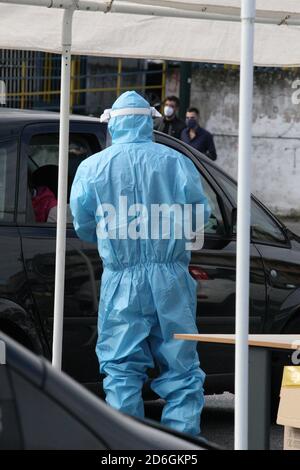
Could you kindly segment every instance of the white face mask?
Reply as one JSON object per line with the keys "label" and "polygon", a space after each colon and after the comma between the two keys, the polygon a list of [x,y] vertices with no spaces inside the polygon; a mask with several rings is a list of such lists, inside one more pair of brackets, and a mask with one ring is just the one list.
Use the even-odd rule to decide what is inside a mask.
{"label": "white face mask", "polygon": [[171,117],[174,113],[175,111],[173,107],[169,106],[165,105],[167,106],[164,106],[164,115],[167,117]]}

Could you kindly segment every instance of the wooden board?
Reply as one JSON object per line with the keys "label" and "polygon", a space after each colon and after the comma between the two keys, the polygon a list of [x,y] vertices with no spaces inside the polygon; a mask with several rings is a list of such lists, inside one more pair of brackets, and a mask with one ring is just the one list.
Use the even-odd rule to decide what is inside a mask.
{"label": "wooden board", "polygon": [[[284,349],[295,350],[300,349],[300,335],[281,335],[251,334],[248,338],[249,346],[263,347],[267,348],[276,349]],[[175,339],[198,341],[209,343],[230,344],[235,344],[235,334],[181,334],[174,334]]]}

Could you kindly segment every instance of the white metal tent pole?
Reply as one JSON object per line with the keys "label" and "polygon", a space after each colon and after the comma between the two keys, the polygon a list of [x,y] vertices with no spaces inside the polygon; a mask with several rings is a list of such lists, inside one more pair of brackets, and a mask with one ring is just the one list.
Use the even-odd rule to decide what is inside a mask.
{"label": "white metal tent pole", "polygon": [[52,363],[55,368],[61,370],[62,356],[63,322],[64,302],[65,270],[66,236],[66,219],[67,197],[68,167],[69,126],[70,98],[70,73],[72,30],[72,23],[74,8],[64,10],[62,29],[62,48],[61,71],[60,117],[59,142],[59,160],[58,183],[58,200],[57,221],[56,244],[55,281],[54,312]]}
{"label": "white metal tent pole", "polygon": [[[240,9],[237,7],[230,7],[227,14],[225,5],[223,12],[218,5],[207,5],[205,2],[193,3],[186,2],[189,8],[181,9],[174,6],[169,6],[151,5],[151,1],[143,3],[142,1],[131,2],[126,0],[101,0],[96,1],[82,0],[0,0],[0,4],[14,4],[36,6],[42,6],[54,9],[67,9],[73,6],[77,10],[91,12],[97,12],[129,14],[175,18],[198,19],[227,22],[240,22]],[[269,10],[257,10],[255,22],[261,24],[299,26],[300,24],[299,14],[288,10],[275,11]]]}
{"label": "white metal tent pole", "polygon": [[252,142],[252,112],[253,90],[253,62],[254,40],[255,0],[242,0],[241,17],[241,46],[240,79],[239,134],[238,173],[238,196],[237,219],[237,249],[236,272],[236,336],[235,359],[235,450],[244,450],[248,449],[248,343],[249,321],[249,294],[250,240],[250,214],[251,164]]}

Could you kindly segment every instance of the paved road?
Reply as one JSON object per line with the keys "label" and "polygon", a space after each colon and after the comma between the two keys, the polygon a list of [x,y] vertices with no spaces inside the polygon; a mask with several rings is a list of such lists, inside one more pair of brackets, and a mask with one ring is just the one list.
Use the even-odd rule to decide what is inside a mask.
{"label": "paved road", "polygon": [[[204,437],[211,441],[216,443],[229,450],[234,448],[234,395],[227,392],[221,395],[206,396],[206,404],[202,414],[202,433]],[[271,425],[271,433],[270,448],[273,450],[281,450],[283,441],[283,427],[276,425]]]}
{"label": "paved road", "polygon": [[[234,395],[230,393],[226,392],[220,395],[214,395],[206,396],[206,401],[201,420],[201,432],[204,437],[213,443],[217,444],[226,450],[232,450],[234,447]],[[270,444],[270,450],[282,450],[283,440],[283,429],[281,426],[273,425],[271,427]],[[163,403],[160,399],[153,402],[146,402],[145,406],[146,416],[151,419],[160,420]]]}

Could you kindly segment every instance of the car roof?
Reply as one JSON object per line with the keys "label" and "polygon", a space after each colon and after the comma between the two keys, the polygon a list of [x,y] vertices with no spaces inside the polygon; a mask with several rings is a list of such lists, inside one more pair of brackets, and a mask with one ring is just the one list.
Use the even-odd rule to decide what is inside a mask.
{"label": "car roof", "polygon": [[[0,107],[0,135],[14,134],[18,134],[25,125],[52,121],[53,122],[59,122],[60,113],[51,111],[20,109]],[[70,122],[84,122],[88,123],[99,124],[99,118],[90,116],[70,114]],[[219,170],[221,169],[211,160],[200,152],[195,152],[202,163],[207,163]],[[159,136],[163,143],[166,143],[171,137],[155,130],[154,133]],[[178,139],[172,137],[171,140],[176,141],[189,150],[193,150],[188,145]]]}
{"label": "car roof", "polygon": [[[60,114],[57,112],[37,110],[16,109],[12,108],[0,108],[0,124],[7,123],[13,121],[17,121],[26,124],[31,122],[42,121],[47,121],[51,120],[55,121],[59,121]],[[95,117],[86,116],[70,114],[70,120],[75,121],[81,121],[92,122],[96,123],[100,121]]]}
{"label": "car roof", "polygon": [[[58,125],[60,116],[58,112],[35,110],[28,110],[8,108],[0,108],[0,138],[5,139],[13,136],[18,137],[25,126],[32,124],[55,123]],[[80,115],[74,115],[70,114],[70,123],[90,124],[91,125],[100,124],[99,119],[95,117],[84,116]]]}

